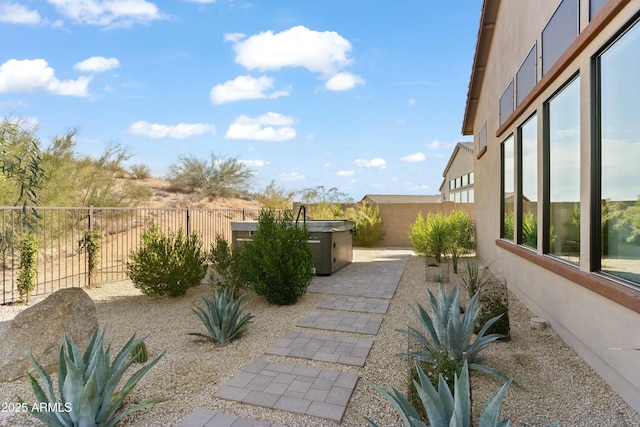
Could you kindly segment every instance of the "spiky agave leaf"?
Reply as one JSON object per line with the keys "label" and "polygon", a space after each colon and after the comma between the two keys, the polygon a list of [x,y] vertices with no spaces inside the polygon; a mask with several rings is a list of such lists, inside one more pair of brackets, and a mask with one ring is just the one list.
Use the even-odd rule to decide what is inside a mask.
{"label": "spiky agave leaf", "polygon": [[207,298],[203,298],[205,305],[205,309],[198,307],[193,308],[194,313],[198,316],[208,331],[209,335],[198,333],[190,333],[190,335],[201,336],[221,344],[231,341],[240,337],[254,316],[250,314],[242,315],[243,309],[241,306],[246,294],[241,296],[234,302],[233,300],[234,290],[226,290],[220,293],[216,289],[213,301]]}
{"label": "spiky agave leaf", "polygon": [[59,357],[58,372],[58,388],[61,398],[59,403],[54,393],[51,378],[31,354],[31,362],[45,385],[46,393],[32,374],[28,375],[36,400],[49,405],[58,403],[64,407],[70,407],[69,412],[43,412],[31,411],[34,416],[49,426],[86,426],[93,425],[101,427],[115,426],[124,416],[167,399],[154,399],[143,402],[122,412],[115,418],[115,414],[120,408],[124,399],[136,385],[138,380],[165,354],[163,353],[132,375],[119,392],[115,391],[125,371],[134,362],[126,359],[132,348],[143,340],[135,340],[135,333],[118,354],[112,364],[110,360],[110,346],[104,349],[104,331],[95,330],[83,356],[71,337],[65,334]]}

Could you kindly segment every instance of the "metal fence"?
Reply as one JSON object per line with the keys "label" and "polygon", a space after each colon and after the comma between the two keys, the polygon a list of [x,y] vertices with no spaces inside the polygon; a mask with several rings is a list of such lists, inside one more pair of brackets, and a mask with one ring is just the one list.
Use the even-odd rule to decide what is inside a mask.
{"label": "metal fence", "polygon": [[[39,207],[34,209],[35,215],[31,212],[24,213],[20,207],[0,207],[0,278],[2,285],[0,304],[12,303],[20,298],[16,282],[19,272],[21,239],[29,233],[35,233],[38,243],[38,276],[36,288],[32,295],[44,295],[63,288],[74,287],[87,287],[92,285],[112,283],[126,279],[126,266],[130,252],[138,247],[143,230],[153,223],[164,232],[175,232],[181,228],[187,233],[197,233],[203,243],[203,249],[208,250],[218,234],[231,241],[231,221],[239,221],[257,219],[260,211],[243,209],[210,209],[184,208],[178,209],[150,208]],[[88,273],[86,252],[80,244],[88,231],[97,231],[101,235],[98,272],[90,278]]]}

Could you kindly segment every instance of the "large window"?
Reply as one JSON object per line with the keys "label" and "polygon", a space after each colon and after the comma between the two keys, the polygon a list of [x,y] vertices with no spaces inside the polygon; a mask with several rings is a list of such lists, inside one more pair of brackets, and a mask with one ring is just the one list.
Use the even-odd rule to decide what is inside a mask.
{"label": "large window", "polygon": [[640,283],[640,164],[640,111],[638,104],[640,97],[640,82],[637,77],[640,67],[640,23],[636,23],[632,28],[598,58],[600,109],[601,122],[599,126],[601,155],[600,224],[601,270],[609,274]]}
{"label": "large window", "polygon": [[538,190],[538,172],[537,115],[534,115],[518,129],[519,141],[519,152],[521,163],[521,167],[519,175],[521,178],[521,186],[520,197],[521,207],[519,211],[521,212],[520,225],[521,234],[520,241],[523,245],[533,248],[537,248],[538,220],[537,210]]}
{"label": "large window", "polygon": [[579,263],[580,245],[580,81],[577,77],[545,104],[546,118],[546,133],[545,137],[548,171],[548,192],[545,198],[549,201],[546,205],[548,218],[547,228],[545,232],[548,237],[548,253],[574,263]]}
{"label": "large window", "polygon": [[502,227],[501,228],[501,237],[508,240],[514,240],[514,176],[514,138],[511,134],[501,145],[501,158],[502,162],[501,172],[502,178],[501,187],[502,191],[501,216]]}

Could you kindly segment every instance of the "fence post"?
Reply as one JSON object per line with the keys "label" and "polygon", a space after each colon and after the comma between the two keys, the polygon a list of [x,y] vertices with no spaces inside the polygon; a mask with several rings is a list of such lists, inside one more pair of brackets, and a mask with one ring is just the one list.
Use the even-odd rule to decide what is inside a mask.
{"label": "fence post", "polygon": [[243,208],[242,211],[242,221],[243,221],[247,220],[245,218],[245,208]]}
{"label": "fence post", "polygon": [[92,231],[93,229],[93,206],[90,205],[89,207],[88,216],[88,231]]}
{"label": "fence post", "polygon": [[188,206],[186,209],[186,235],[189,236],[190,236],[191,232],[190,231],[190,210]]}

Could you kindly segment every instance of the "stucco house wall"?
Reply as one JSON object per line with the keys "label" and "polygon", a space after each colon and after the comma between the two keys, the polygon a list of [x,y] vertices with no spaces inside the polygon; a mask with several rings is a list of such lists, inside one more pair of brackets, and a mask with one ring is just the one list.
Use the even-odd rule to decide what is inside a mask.
{"label": "stucco house wall", "polygon": [[[640,7],[640,0],[609,0],[593,19],[589,20],[589,1],[576,2],[579,6],[579,35],[550,70],[542,76],[539,58],[541,51],[541,32],[560,4],[560,0],[485,0],[463,124],[463,134],[474,136],[475,210],[477,250],[479,257],[507,279],[509,288],[535,313],[544,318],[565,341],[611,385],[614,390],[636,410],[640,412],[640,357],[638,351],[616,351],[611,348],[640,348],[640,288],[624,284],[593,272],[592,263],[591,207],[592,203],[592,107],[593,56],[611,41],[619,31],[637,17]],[[546,255],[541,248],[533,250],[500,238],[501,206],[501,155],[500,144],[535,112],[538,118],[538,200],[543,200],[544,175],[542,171],[544,123],[543,103],[577,73],[580,77],[580,151],[574,154],[580,158],[580,263],[576,267]],[[532,91],[507,119],[500,122],[500,99],[535,42],[538,48],[537,82]],[[538,219],[543,217],[543,203],[537,203]],[[482,128],[486,126],[486,148],[482,144]],[[538,241],[542,241],[542,227],[538,227]]]}

